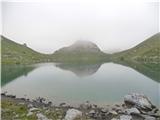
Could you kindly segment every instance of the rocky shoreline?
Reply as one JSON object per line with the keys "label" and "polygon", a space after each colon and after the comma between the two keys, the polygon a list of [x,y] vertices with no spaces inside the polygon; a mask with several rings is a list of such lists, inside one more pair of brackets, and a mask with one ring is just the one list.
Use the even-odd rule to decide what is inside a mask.
{"label": "rocky shoreline", "polygon": [[124,101],[122,104],[110,105],[106,106],[108,107],[99,107],[98,105],[92,104],[88,101],[87,102],[80,105],[81,106],[75,107],[71,106],[65,103],[61,103],[61,104],[57,106],[52,104],[52,102],[48,101],[47,102],[44,98],[40,98],[40,97],[35,100],[31,100],[23,98],[16,98],[16,96],[3,93],[1,93],[1,116],[3,120],[160,120],[160,110],[155,106],[151,103],[151,102],[145,95],[136,93],[129,94],[124,96]]}

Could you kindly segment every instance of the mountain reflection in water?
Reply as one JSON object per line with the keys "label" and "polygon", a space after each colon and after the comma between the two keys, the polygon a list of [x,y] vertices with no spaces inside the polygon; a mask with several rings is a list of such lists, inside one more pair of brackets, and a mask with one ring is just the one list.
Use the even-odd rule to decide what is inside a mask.
{"label": "mountain reflection in water", "polygon": [[[44,66],[38,65],[2,65],[1,73],[1,85],[4,86],[4,85],[21,76],[27,76],[28,73],[35,69]],[[85,77],[90,76],[96,73],[99,69],[103,63],[96,63],[92,64],[84,63],[73,64],[69,63],[55,63],[51,65],[53,65],[63,70],[71,71],[73,73],[77,76],[80,77]],[[116,62],[119,64],[132,68],[138,72],[146,76],[159,83],[160,81],[160,76],[159,63],[158,65],[146,63],[144,64],[140,63],[126,62]]]}
{"label": "mountain reflection in water", "polygon": [[82,77],[89,76],[96,73],[100,67],[101,67],[102,63],[90,64],[75,64],[67,63],[69,64],[65,63],[57,63],[59,64],[55,64],[55,66],[61,69],[71,71],[72,72],[79,77]]}

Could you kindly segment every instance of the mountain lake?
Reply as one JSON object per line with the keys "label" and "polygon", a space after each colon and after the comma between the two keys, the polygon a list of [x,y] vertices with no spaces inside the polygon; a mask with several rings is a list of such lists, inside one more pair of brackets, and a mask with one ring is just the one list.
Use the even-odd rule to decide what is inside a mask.
{"label": "mountain lake", "polygon": [[[7,94],[15,95],[20,98],[25,97],[23,98],[35,99],[39,97],[43,97],[53,102],[53,104],[59,104],[64,102],[73,105],[80,104],[89,101],[98,105],[103,105],[119,103],[123,102],[123,96],[129,93],[133,93],[135,92],[142,93],[149,97],[152,102],[157,106],[160,106],[160,91],[159,72],[154,73],[150,72],[147,76],[146,72],[142,72],[127,66],[122,65],[110,62],[106,63],[100,64],[102,63],[90,64],[73,64],[51,63],[46,63],[31,65],[2,65],[2,71],[1,69],[2,74],[1,78],[2,92],[7,91]],[[152,75],[156,73],[158,75]]]}

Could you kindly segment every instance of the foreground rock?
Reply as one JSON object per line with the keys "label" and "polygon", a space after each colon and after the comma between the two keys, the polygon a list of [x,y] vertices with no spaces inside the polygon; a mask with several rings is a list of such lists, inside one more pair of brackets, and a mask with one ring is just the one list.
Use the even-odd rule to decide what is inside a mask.
{"label": "foreground rock", "polygon": [[160,120],[160,113],[159,109],[154,106],[148,98],[144,95],[136,93],[132,93],[134,94],[129,94],[124,97],[124,103],[120,104],[113,105],[109,105],[102,107],[92,104],[88,101],[87,102],[82,104],[78,107],[73,107],[63,103],[58,106],[54,106],[50,104],[46,101],[44,103],[44,99],[32,100],[33,101],[23,98],[25,99],[14,98],[9,95],[1,95],[2,101],[2,119],[7,120],[29,120],[27,119],[36,120]]}
{"label": "foreground rock", "polygon": [[73,120],[77,118],[81,118],[82,116],[82,112],[78,110],[74,109],[69,109],[67,112],[64,120]]}
{"label": "foreground rock", "polygon": [[148,110],[152,110],[154,107],[150,101],[145,95],[136,93],[131,93],[133,94],[129,94],[124,97],[124,102],[129,104],[132,105],[133,105],[141,109]]}

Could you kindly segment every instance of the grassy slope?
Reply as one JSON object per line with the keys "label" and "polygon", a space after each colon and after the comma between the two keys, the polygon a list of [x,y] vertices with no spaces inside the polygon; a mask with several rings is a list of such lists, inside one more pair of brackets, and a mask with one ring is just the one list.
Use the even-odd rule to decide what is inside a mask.
{"label": "grassy slope", "polygon": [[160,62],[160,33],[158,33],[153,36],[149,38],[143,42],[136,46],[128,50],[113,54],[113,59],[128,60],[133,60],[149,62],[152,61],[156,62]]}
{"label": "grassy slope", "polygon": [[1,52],[2,64],[25,64],[34,63],[46,61],[49,56],[44,54],[39,53],[35,51],[24,45],[19,44],[8,39],[2,36],[1,37]]}
{"label": "grassy slope", "polygon": [[106,55],[101,53],[93,53],[95,54],[84,52],[85,53],[81,52],[76,52],[78,53],[69,53],[65,54],[67,53],[54,54],[53,57],[55,61],[62,62],[81,62],[79,63],[83,62],[87,62],[91,63],[94,62],[92,63],[97,62],[102,62],[110,60],[108,59],[110,58]]}
{"label": "grassy slope", "polygon": [[[1,42],[2,64],[26,64],[44,62],[48,61],[59,62],[90,62],[88,63],[97,62],[105,62],[110,61],[110,57],[111,55],[106,54],[102,52],[93,53],[85,51],[85,53],[82,49],[82,51],[76,50],[78,51],[73,51],[68,53],[64,51],[56,53],[52,55],[48,55],[39,53],[27,47],[27,46],[16,43],[2,36],[1,38],[2,40]],[[113,61],[120,60],[126,60],[130,61],[135,60],[142,62],[142,61],[152,62],[152,61],[160,63],[160,33],[157,33],[157,34],[149,38],[135,47],[125,51],[113,54],[112,57]]]}

